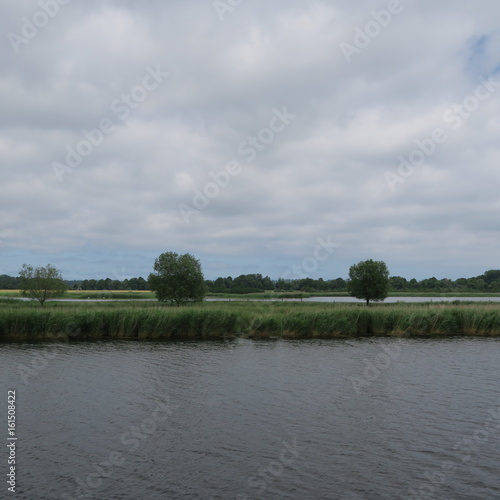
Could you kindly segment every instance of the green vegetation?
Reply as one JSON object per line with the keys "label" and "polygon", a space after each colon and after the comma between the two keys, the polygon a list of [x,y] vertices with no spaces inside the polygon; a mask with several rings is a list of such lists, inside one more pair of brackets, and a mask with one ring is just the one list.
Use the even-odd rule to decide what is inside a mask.
{"label": "green vegetation", "polygon": [[[101,300],[105,299],[116,300],[136,300],[155,299],[155,293],[148,291],[133,291],[123,290],[110,291],[106,290],[100,291],[92,291],[68,290],[65,294],[64,299],[83,300],[91,299],[92,300]],[[22,296],[22,292],[19,290],[0,290],[0,297],[13,298],[17,298]]]}
{"label": "green vegetation", "polygon": [[20,272],[20,288],[23,296],[38,300],[42,307],[47,300],[53,298],[60,297],[65,293],[67,286],[58,270],[53,266],[49,264],[45,267],[41,267],[35,268],[29,264],[24,264]]}
{"label": "green vegetation", "polygon": [[0,341],[65,341],[117,339],[148,340],[223,339],[240,337],[258,339],[282,338],[286,339],[349,338],[376,336],[438,337],[451,336],[500,336],[500,305],[495,303],[395,304],[376,304],[369,308],[359,304],[312,303],[296,302],[248,302],[244,301],[210,302],[189,305],[183,308],[173,307],[156,302],[99,302],[77,303],[53,302],[40,309],[34,302],[23,302],[10,299],[0,299]]}
{"label": "green vegetation", "polygon": [[[315,279],[307,277],[296,279],[282,279],[272,280],[269,276],[264,277],[260,274],[248,274],[235,277],[220,278],[204,281],[209,294],[238,295],[252,293],[300,293],[327,296],[339,296],[347,294],[347,283],[345,279],[341,278],[325,280],[321,278]],[[471,278],[459,278],[455,280],[430,278],[419,281],[398,276],[389,277],[389,296],[402,296],[406,295],[417,296],[479,296],[479,294],[500,294],[500,270],[490,270],[479,276]],[[122,280],[100,279],[71,280],[66,282],[69,288],[75,290],[99,292],[128,291],[145,291],[149,288],[147,282],[143,277]],[[0,290],[14,290],[19,288],[20,278],[6,275],[0,275]]]}
{"label": "green vegetation", "polygon": [[[297,279],[286,279],[281,278],[275,281],[260,274],[249,274],[236,277],[218,278],[214,281],[207,280],[206,284],[210,294],[225,294],[262,293],[263,291],[292,292],[319,294],[323,296],[340,295],[347,293],[347,283],[345,279],[341,278],[325,280],[321,278],[315,279],[304,277]],[[490,270],[479,276],[471,278],[460,278],[455,280],[431,278],[418,281],[414,279],[408,279],[398,276],[389,277],[389,295],[404,294],[419,296],[423,294],[432,294],[436,296],[444,294],[457,295],[468,295],[480,293],[500,293],[500,270]]]}
{"label": "green vegetation", "polygon": [[174,252],[167,252],[162,254],[155,260],[154,267],[154,273],[150,274],[148,280],[149,288],[154,291],[158,300],[162,302],[169,302],[178,306],[183,305],[189,302],[199,302],[203,301],[206,292],[203,275],[200,262],[193,256],[189,254],[179,255]]}
{"label": "green vegetation", "polygon": [[389,282],[389,272],[385,263],[381,261],[374,261],[370,259],[354,265],[349,269],[349,279],[347,283],[347,291],[354,297],[365,300],[368,307],[370,300],[377,301],[382,301],[388,296]]}

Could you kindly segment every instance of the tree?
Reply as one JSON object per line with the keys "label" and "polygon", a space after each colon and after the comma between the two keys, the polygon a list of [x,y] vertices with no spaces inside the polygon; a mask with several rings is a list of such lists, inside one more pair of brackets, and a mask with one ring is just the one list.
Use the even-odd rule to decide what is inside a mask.
{"label": "tree", "polygon": [[348,292],[353,296],[357,298],[366,300],[366,304],[369,305],[370,300],[383,300],[388,296],[389,282],[389,272],[385,263],[381,261],[374,261],[370,259],[351,266],[349,273],[349,279],[347,283]]}
{"label": "tree", "polygon": [[150,290],[154,291],[159,301],[175,303],[178,306],[189,301],[193,301],[198,302],[203,300],[206,292],[204,278],[199,261],[189,254],[179,255],[173,252],[167,252],[160,255],[156,260],[154,264],[154,272],[149,275],[148,281]]}
{"label": "tree", "polygon": [[23,296],[32,298],[38,300],[42,307],[46,300],[62,296],[67,289],[67,286],[60,273],[55,267],[49,264],[45,267],[34,268],[33,266],[27,264],[23,264],[20,274],[20,289]]}
{"label": "tree", "polygon": [[408,282],[405,278],[397,276],[392,276],[394,277],[389,278],[390,287],[394,290],[400,290],[398,291],[406,290],[408,287]]}

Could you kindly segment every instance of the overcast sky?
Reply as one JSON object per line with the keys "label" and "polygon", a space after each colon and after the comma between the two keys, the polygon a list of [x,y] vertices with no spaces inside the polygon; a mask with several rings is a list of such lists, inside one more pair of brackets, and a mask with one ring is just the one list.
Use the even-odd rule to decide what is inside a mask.
{"label": "overcast sky", "polygon": [[419,278],[470,277],[500,266],[500,37],[498,0],[392,0],[388,1],[338,0],[142,0],[58,0],[24,1],[0,0],[2,40],[0,47],[0,274],[17,275],[23,263],[56,265],[66,279],[147,277],[157,256],[164,251],[188,252],[200,259],[206,278],[253,273],[278,277],[346,277],[351,264],[370,258],[386,261],[392,275]]}

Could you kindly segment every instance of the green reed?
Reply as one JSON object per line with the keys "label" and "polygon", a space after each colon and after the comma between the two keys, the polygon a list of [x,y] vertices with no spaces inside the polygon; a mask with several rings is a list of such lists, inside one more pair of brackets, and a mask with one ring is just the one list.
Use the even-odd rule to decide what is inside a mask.
{"label": "green reed", "polygon": [[32,341],[47,340],[62,341],[115,339],[152,340],[250,338],[329,338],[383,336],[407,336],[412,337],[468,335],[473,336],[500,336],[500,303],[475,303],[375,304],[369,307],[357,304],[298,302],[277,301],[273,302],[233,301],[210,302],[182,307],[171,307],[155,302],[90,302],[78,303],[50,302],[43,308],[33,302],[23,302],[5,299],[0,301],[0,341]]}

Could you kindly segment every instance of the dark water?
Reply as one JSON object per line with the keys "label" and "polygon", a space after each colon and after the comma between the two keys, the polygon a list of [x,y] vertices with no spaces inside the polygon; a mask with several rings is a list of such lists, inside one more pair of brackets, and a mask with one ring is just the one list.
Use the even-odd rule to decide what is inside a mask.
{"label": "dark water", "polygon": [[[3,399],[2,421],[6,422],[7,389],[17,390],[17,495],[9,494],[4,480],[0,498],[39,499],[249,499],[500,499],[500,395],[499,376],[500,340],[367,340],[356,341],[332,341],[192,343],[93,343],[66,345],[0,345],[0,370]],[[0,460],[6,470],[7,449]]]}

